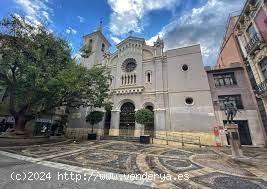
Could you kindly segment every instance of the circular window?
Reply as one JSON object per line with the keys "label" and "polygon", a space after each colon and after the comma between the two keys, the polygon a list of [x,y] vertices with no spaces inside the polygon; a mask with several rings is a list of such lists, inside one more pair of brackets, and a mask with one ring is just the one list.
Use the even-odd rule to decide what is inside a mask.
{"label": "circular window", "polygon": [[125,60],[122,65],[122,69],[126,72],[130,72],[134,71],[137,65],[136,62],[136,60],[132,58],[129,58]]}
{"label": "circular window", "polygon": [[133,71],[135,69],[136,65],[134,62],[128,62],[126,66],[126,71],[129,72]]}
{"label": "circular window", "polygon": [[182,67],[183,72],[184,71],[187,71],[188,69],[188,65],[184,64]]}
{"label": "circular window", "polygon": [[192,97],[188,97],[185,99],[185,103],[188,105],[193,105],[194,101]]}

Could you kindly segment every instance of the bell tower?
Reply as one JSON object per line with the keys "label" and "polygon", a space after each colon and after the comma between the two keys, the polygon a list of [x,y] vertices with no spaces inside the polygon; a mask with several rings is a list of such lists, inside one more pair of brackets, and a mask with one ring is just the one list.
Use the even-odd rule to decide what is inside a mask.
{"label": "bell tower", "polygon": [[159,35],[156,42],[154,42],[155,52],[155,56],[162,56],[163,54],[164,43],[162,39],[160,39]]}
{"label": "bell tower", "polygon": [[91,66],[102,64],[103,58],[106,52],[107,53],[110,46],[111,46],[109,42],[103,34],[102,31],[102,20],[97,30],[95,32],[88,34],[83,37],[84,45],[89,46],[90,46],[91,50],[91,53],[89,57],[87,58],[82,58],[81,60],[81,64],[86,67],[89,68],[93,67]]}

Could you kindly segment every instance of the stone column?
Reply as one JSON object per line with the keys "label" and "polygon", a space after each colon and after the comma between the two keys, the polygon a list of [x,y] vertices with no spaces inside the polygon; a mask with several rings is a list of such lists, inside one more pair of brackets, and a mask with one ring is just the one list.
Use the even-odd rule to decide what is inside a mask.
{"label": "stone column", "polygon": [[231,147],[232,154],[233,158],[238,158],[243,157],[243,153],[241,149],[240,139],[239,136],[238,129],[238,125],[236,124],[226,124],[225,126],[229,135],[229,140]]}
{"label": "stone column", "polygon": [[120,115],[120,111],[118,110],[111,110],[111,121],[110,126],[109,135],[114,136],[119,136],[119,131]]}
{"label": "stone column", "polygon": [[165,109],[161,109],[159,108],[154,110],[154,122],[155,136],[160,135],[165,135],[166,133],[166,111]]}

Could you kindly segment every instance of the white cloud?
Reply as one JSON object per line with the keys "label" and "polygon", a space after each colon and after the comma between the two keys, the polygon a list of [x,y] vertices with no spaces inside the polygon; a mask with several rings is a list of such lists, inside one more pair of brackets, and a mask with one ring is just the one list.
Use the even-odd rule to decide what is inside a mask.
{"label": "white cloud", "polygon": [[82,59],[81,54],[82,53],[78,52],[76,53],[71,55],[72,59],[74,59],[79,65],[81,62],[81,57]]}
{"label": "white cloud", "polygon": [[68,34],[76,34],[77,32],[78,31],[72,28],[73,27],[69,27],[64,31]]}
{"label": "white cloud", "polygon": [[83,23],[85,20],[85,18],[80,16],[77,16],[78,19],[80,23]]}
{"label": "white cloud", "polygon": [[[204,63],[210,65],[215,63],[221,40],[223,36],[228,16],[233,12],[241,9],[244,2],[243,0],[206,0],[206,3],[202,4],[202,6],[189,10],[179,17],[174,18],[171,22],[164,27],[154,36],[147,40],[147,44],[153,45],[153,43],[157,38],[158,35],[164,38],[165,46],[166,49],[174,48],[196,44],[201,44],[202,52]],[[173,11],[178,5],[182,5],[179,7],[185,7],[187,1],[175,0],[107,0],[112,10],[109,26],[111,34],[111,39],[116,43],[130,31],[133,30],[134,32],[141,33],[144,31],[144,22],[151,11],[165,9]]]}
{"label": "white cloud", "polygon": [[50,16],[52,12],[52,9],[48,7],[49,0],[43,0],[45,1],[39,0],[14,0],[16,4],[20,6],[25,14],[26,18],[32,22],[36,24],[41,24],[41,22],[52,23],[53,23]]}
{"label": "white cloud", "polygon": [[112,36],[110,37],[111,39],[112,40],[117,44],[121,42],[122,40],[116,37]]}
{"label": "white cloud", "polygon": [[[201,44],[203,58],[206,65],[211,65],[215,64],[216,59],[221,41],[223,36],[226,25],[227,19],[230,13],[241,9],[243,4],[243,0],[208,0],[206,4],[198,8],[194,8],[190,11],[186,12],[183,16],[175,19],[170,23],[164,27],[162,29],[158,34],[163,37],[165,44],[165,48],[167,49],[190,45],[195,44]],[[157,37],[157,34],[147,41],[151,44]]]}
{"label": "white cloud", "polygon": [[147,13],[152,12],[150,11],[164,9],[172,10],[180,0],[137,0],[139,1],[133,0],[108,0],[108,4],[109,4],[112,10],[112,12],[110,20],[110,30],[113,35],[118,36],[125,34],[132,30],[133,31],[139,33],[143,31],[143,19]]}
{"label": "white cloud", "polygon": [[158,34],[152,37],[148,40],[146,40],[146,44],[152,46],[154,45],[154,41],[155,43],[158,37],[162,38],[163,36],[162,32],[159,32]]}
{"label": "white cloud", "polygon": [[82,53],[78,52],[74,54],[72,54],[72,58],[79,58],[77,59],[81,58],[81,54]]}

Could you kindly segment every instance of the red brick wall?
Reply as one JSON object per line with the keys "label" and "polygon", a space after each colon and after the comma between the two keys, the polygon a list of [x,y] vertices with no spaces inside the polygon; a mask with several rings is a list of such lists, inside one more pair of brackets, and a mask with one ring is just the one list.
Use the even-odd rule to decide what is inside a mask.
{"label": "red brick wall", "polygon": [[236,62],[242,63],[242,59],[241,54],[235,38],[233,34],[233,32],[228,39],[225,43],[225,44],[222,48],[222,49],[218,57],[217,62],[217,66],[222,67],[220,68],[227,67],[232,63],[238,63]]}
{"label": "red brick wall", "polygon": [[265,42],[267,42],[267,23],[266,14],[264,10],[262,9],[264,8],[261,8],[258,13],[255,19],[255,22],[260,33]]}
{"label": "red brick wall", "polygon": [[233,30],[235,24],[237,19],[237,17],[231,17],[227,26],[227,29],[225,37],[223,40],[223,43],[218,56],[217,63],[217,67],[224,68],[222,67],[227,67],[232,63],[242,63],[242,56],[240,50],[240,49],[234,35]]}

